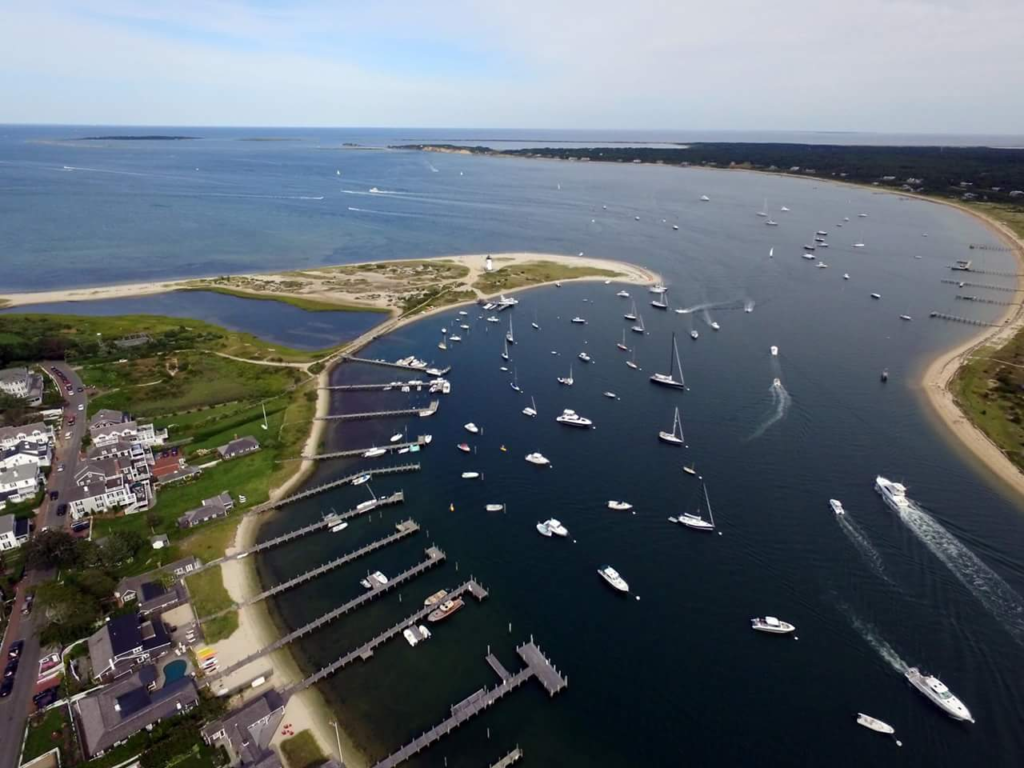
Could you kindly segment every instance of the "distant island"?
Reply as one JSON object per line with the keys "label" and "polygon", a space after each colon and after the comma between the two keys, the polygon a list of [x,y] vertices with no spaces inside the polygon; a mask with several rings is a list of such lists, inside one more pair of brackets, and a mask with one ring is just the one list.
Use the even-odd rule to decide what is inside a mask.
{"label": "distant island", "polygon": [[111,135],[107,136],[91,136],[69,139],[69,141],[170,141],[197,140],[202,137],[178,135]]}

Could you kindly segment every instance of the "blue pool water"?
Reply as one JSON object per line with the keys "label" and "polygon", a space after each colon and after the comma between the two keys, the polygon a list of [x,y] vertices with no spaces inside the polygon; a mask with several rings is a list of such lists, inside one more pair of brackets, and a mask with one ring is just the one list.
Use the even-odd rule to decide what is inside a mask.
{"label": "blue pool water", "polygon": [[167,664],[163,670],[165,678],[165,687],[184,677],[187,670],[187,662],[183,660],[176,660]]}

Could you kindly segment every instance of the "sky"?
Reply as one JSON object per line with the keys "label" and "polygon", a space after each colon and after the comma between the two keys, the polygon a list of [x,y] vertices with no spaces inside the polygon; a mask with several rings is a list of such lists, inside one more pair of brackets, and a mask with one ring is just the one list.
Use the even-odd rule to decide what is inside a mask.
{"label": "sky", "polygon": [[353,126],[598,129],[809,130],[944,133],[1022,133],[1024,121],[1024,0],[429,0],[7,0],[0,5],[0,122],[112,125]]}

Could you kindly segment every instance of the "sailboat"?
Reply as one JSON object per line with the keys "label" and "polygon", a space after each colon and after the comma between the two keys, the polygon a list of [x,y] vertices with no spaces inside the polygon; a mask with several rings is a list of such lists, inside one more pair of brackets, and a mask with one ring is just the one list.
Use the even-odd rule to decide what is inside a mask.
{"label": "sailboat", "polygon": [[627,360],[626,365],[631,368],[635,370],[641,370],[636,362],[636,350],[634,347],[631,360]]}
{"label": "sailboat", "polygon": [[632,303],[632,306],[630,312],[624,315],[624,319],[635,322],[637,319],[637,313],[635,299]]}
{"label": "sailboat", "polygon": [[570,363],[570,369],[568,377],[557,377],[558,383],[563,385],[572,386],[574,382],[572,374],[572,366]]}
{"label": "sailboat", "polygon": [[[672,353],[670,357],[670,370],[668,374],[660,373],[655,373],[650,378],[650,382],[660,385],[685,390],[685,383],[679,358],[675,333],[672,333]],[[677,381],[674,377],[674,374],[677,369],[680,377]]]}
{"label": "sailboat", "polygon": [[668,443],[672,445],[680,446],[684,446],[684,439],[680,416],[678,407],[675,408],[673,426],[671,432],[660,431],[658,436],[661,441]]}
{"label": "sailboat", "polygon": [[531,405],[526,407],[522,411],[522,413],[530,417],[536,417],[537,413],[535,404],[535,400],[533,396],[531,396]]}
{"label": "sailboat", "polygon": [[618,349],[624,351],[628,351],[628,347],[625,344],[625,330],[623,330],[622,335],[622,341],[616,345]]}
{"label": "sailboat", "polygon": [[506,342],[509,344],[513,344],[515,343],[514,339],[512,322],[512,318],[510,315],[509,322],[509,328],[505,336]]}
{"label": "sailboat", "polygon": [[646,332],[642,317],[642,314],[639,318],[637,325],[632,326],[631,330],[636,333],[645,334]]}
{"label": "sailboat", "polygon": [[504,343],[504,349],[501,355],[501,358],[506,361],[510,360],[508,352],[508,343],[507,338]]}
{"label": "sailboat", "polygon": [[513,370],[514,376],[513,380],[510,384],[511,389],[516,392],[521,392],[521,389],[518,384],[517,379],[517,372],[515,368]]}
{"label": "sailboat", "polygon": [[447,350],[446,335],[446,329],[443,329],[443,333],[442,340],[438,343],[437,348],[443,351]]}
{"label": "sailboat", "polygon": [[764,203],[762,209],[755,214],[760,217],[768,217],[767,208],[767,198],[765,198]]}
{"label": "sailboat", "polygon": [[666,300],[667,294],[667,289],[660,293],[659,298],[654,299],[650,302],[651,306],[657,309],[664,310],[668,310],[668,305]]}
{"label": "sailboat", "polygon": [[[535,315],[534,320],[531,324],[532,328],[536,330],[537,330],[541,329],[537,321],[537,314],[536,309],[534,315]],[[511,318],[510,321],[511,323]]]}
{"label": "sailboat", "polygon": [[695,513],[684,513],[678,517],[670,517],[669,520],[686,526],[692,529],[697,530],[710,532],[715,530],[715,525],[712,511],[706,488],[706,484],[702,480],[702,491],[707,508],[708,518],[706,521],[700,513],[700,506]]}

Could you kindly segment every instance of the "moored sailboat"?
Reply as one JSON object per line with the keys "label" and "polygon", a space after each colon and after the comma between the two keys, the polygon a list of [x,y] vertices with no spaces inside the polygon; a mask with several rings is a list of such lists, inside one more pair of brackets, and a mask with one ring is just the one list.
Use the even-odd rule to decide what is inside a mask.
{"label": "moored sailboat", "polygon": [[[675,334],[672,334],[672,352],[670,358],[670,370],[668,374],[660,373],[655,373],[650,378],[650,382],[663,386],[685,390],[685,383],[679,358]],[[678,370],[679,380],[674,378],[675,371]]]}
{"label": "moored sailboat", "polygon": [[669,444],[680,446],[684,445],[684,438],[679,411],[678,407],[675,408],[672,432],[660,431],[658,436],[660,440]]}

